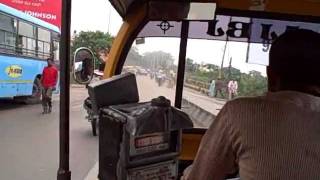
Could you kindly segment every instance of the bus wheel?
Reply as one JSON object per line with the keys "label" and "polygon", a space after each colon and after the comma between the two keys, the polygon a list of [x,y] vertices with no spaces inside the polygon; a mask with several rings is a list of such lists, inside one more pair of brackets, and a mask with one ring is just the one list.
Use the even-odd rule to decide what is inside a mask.
{"label": "bus wheel", "polygon": [[38,78],[36,78],[33,84],[32,95],[26,98],[25,103],[28,104],[37,104],[41,102],[41,90],[40,79]]}
{"label": "bus wheel", "polygon": [[97,136],[99,133],[99,127],[98,120],[97,119],[93,119],[91,122],[93,136]]}

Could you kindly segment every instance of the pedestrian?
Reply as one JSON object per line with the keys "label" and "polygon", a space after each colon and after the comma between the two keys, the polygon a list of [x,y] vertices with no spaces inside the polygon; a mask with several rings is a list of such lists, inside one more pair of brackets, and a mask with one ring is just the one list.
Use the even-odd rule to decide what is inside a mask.
{"label": "pedestrian", "polygon": [[217,78],[219,79],[215,81],[215,87],[214,91],[215,89],[214,97],[217,97],[218,93],[220,93],[220,95],[223,99],[224,97],[223,91],[225,91],[225,84],[223,80],[220,79],[222,78]]}
{"label": "pedestrian", "polygon": [[51,113],[52,109],[52,93],[55,89],[58,79],[58,71],[54,64],[54,62],[52,58],[48,58],[47,60],[48,66],[44,68],[41,79],[42,93],[42,98],[43,114],[47,113]]}
{"label": "pedestrian", "polygon": [[215,80],[213,79],[210,84],[209,89],[209,96],[212,97],[215,95]]}
{"label": "pedestrian", "polygon": [[237,81],[234,80],[230,80],[228,84],[228,88],[229,100],[233,99],[237,94],[238,85]]}

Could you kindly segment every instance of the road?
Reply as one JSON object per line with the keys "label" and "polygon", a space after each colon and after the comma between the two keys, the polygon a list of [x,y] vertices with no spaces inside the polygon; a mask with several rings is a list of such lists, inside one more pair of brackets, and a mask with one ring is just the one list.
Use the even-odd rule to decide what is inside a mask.
{"label": "road", "polygon": [[[52,180],[56,179],[58,164],[59,146],[58,142],[59,128],[59,103],[57,98],[55,98],[53,112],[49,115],[41,115],[41,105],[28,105],[18,104],[11,101],[2,101],[0,105],[0,180]],[[85,88],[71,88],[70,129],[70,136],[71,140],[70,149],[70,166],[72,173],[72,179],[79,180],[84,178],[90,169],[95,163],[98,157],[98,138],[92,136],[88,122],[84,120],[85,112],[82,107],[82,103],[87,94]]]}
{"label": "road", "polygon": [[[19,104],[12,101],[0,101],[0,180],[55,180],[58,168],[59,136],[59,102],[58,97],[54,97],[54,106],[52,114],[42,115],[41,105],[29,105]],[[80,180],[85,178],[90,169],[94,166],[98,159],[98,138],[92,136],[90,124],[84,118],[86,114],[82,106],[83,101],[87,96],[86,88],[81,87],[71,87],[70,112],[70,168],[72,172],[72,179],[76,180]],[[146,76],[138,76],[137,80],[140,93],[140,101],[148,101],[153,98],[162,95],[170,99],[173,105],[175,94],[175,89],[168,88],[165,86],[158,87],[155,81]],[[223,101],[213,99],[202,95],[196,92],[186,89],[184,96],[185,99],[199,105],[208,112],[215,113],[219,110],[224,103]]]}
{"label": "road", "polygon": [[[137,76],[138,87],[140,99],[140,101],[149,101],[153,98],[160,96],[164,96],[170,100],[172,105],[174,105],[175,99],[175,88],[169,88],[168,89],[167,84],[165,84],[159,87],[155,82],[156,81],[151,79],[147,76]],[[183,95],[183,99],[187,100],[187,101],[192,103],[196,106],[201,108],[201,112],[203,110],[214,116],[216,116],[222,107],[225,103],[225,100],[212,98],[204,95],[196,91],[192,90],[188,88],[184,88]],[[195,121],[201,121],[201,119],[197,119],[197,118],[198,117],[194,118],[195,126],[203,128],[208,127],[213,119],[206,120],[205,119],[206,123],[202,124],[200,124]],[[182,104],[182,109],[185,111],[192,111],[185,108],[183,108],[189,106],[186,104]],[[198,113],[196,116],[202,115]]]}

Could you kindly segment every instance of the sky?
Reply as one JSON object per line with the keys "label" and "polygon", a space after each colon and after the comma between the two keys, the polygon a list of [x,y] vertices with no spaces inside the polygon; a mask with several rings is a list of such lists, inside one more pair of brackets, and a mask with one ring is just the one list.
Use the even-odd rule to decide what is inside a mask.
{"label": "sky", "polygon": [[[242,72],[248,73],[249,71],[254,70],[261,72],[262,75],[266,76],[266,66],[257,64],[250,63],[246,63],[247,59],[247,52],[248,44],[240,42],[228,42],[227,46],[225,41],[203,40],[193,39],[189,39],[187,47],[187,58],[193,59],[196,63],[201,64],[214,64],[220,66],[223,58],[224,49],[226,48],[225,56],[224,61],[224,67],[229,67],[230,58],[232,58],[232,67],[238,68]],[[163,51],[169,53],[173,56],[175,60],[175,64],[178,64],[179,49],[180,43],[180,38],[145,38],[145,44],[134,45],[139,51],[142,54],[153,51]],[[262,58],[267,58],[266,56]]]}
{"label": "sky", "polygon": [[[111,5],[108,0],[92,0],[93,3],[88,3],[88,1],[78,0],[72,0],[72,20],[71,25],[72,33],[75,29],[77,32],[84,31],[94,31],[99,30],[105,32],[109,32],[111,35],[116,36],[122,24],[122,19]],[[187,57],[192,59],[199,64],[206,63],[220,65],[222,60],[225,42],[221,41],[191,39],[188,42]],[[229,59],[232,58],[232,66],[239,69],[243,72],[247,73],[252,70],[258,71],[265,75],[265,66],[254,64],[250,64],[246,63],[246,56],[248,45],[243,43],[230,42],[227,47],[224,64],[225,67],[229,66]],[[145,44],[135,45],[141,55],[142,54],[152,51],[164,51],[173,55],[176,65],[178,60],[180,40],[177,38],[146,38]]]}
{"label": "sky", "polygon": [[91,0],[89,4],[88,1],[80,0],[72,0],[72,18],[71,27],[72,33],[75,29],[77,32],[84,31],[94,31],[99,30],[104,32],[108,32],[112,35],[115,36],[119,30],[122,24],[122,19],[116,11],[111,5],[108,0]]}

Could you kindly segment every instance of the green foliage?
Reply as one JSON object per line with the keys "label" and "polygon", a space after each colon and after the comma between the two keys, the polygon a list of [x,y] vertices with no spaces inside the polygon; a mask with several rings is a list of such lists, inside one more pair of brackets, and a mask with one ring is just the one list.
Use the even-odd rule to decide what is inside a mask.
{"label": "green foliage", "polygon": [[174,66],[173,62],[175,61],[170,53],[168,53],[160,51],[149,52],[144,54],[145,55],[141,55],[137,52],[136,48],[132,47],[127,57],[126,61],[126,65],[129,66],[139,66],[150,69],[155,70],[161,70],[159,69],[166,70],[173,70]]}
{"label": "green foliage", "polygon": [[241,75],[241,79],[239,83],[239,95],[242,96],[258,96],[264,94],[266,91],[267,93],[267,78],[261,75],[261,73],[256,71],[252,71],[248,74],[242,73]]}
{"label": "green foliage", "polygon": [[147,67],[151,69],[160,69],[165,70],[172,69],[173,65],[174,59],[170,53],[168,53],[161,51],[152,51],[154,52],[149,52],[144,54],[142,61],[142,62],[144,65],[144,67]]}
{"label": "green foliage", "polygon": [[[74,38],[72,42],[71,49],[73,55],[75,51],[75,50],[81,47],[86,47],[92,50],[96,59],[99,58],[99,51],[103,49],[110,48],[112,44],[114,37],[112,37],[109,33],[105,33],[100,31],[94,31],[96,32],[90,31],[85,31],[87,32],[81,31],[80,33],[74,34]],[[99,63],[101,62],[97,61],[96,61],[96,66],[98,62]]]}
{"label": "green foliage", "polygon": [[[232,79],[238,81],[238,95],[241,96],[257,96],[261,95],[267,91],[267,78],[261,75],[261,73],[257,71],[251,71],[247,74],[248,73],[243,73],[238,69],[231,67],[226,67],[222,69],[222,80],[223,80],[227,83],[228,81]],[[191,67],[193,62],[192,60],[187,60],[186,67],[186,78],[189,79],[206,84],[210,83],[212,79],[217,80],[219,76],[219,66],[209,64],[205,65],[204,66],[208,69],[212,69],[209,72],[198,69],[194,71],[190,70],[191,69],[187,67]]]}
{"label": "green foliage", "polygon": [[127,66],[141,66],[142,60],[143,57],[140,55],[135,47],[132,47],[130,50],[126,59],[126,62],[125,62]]}

